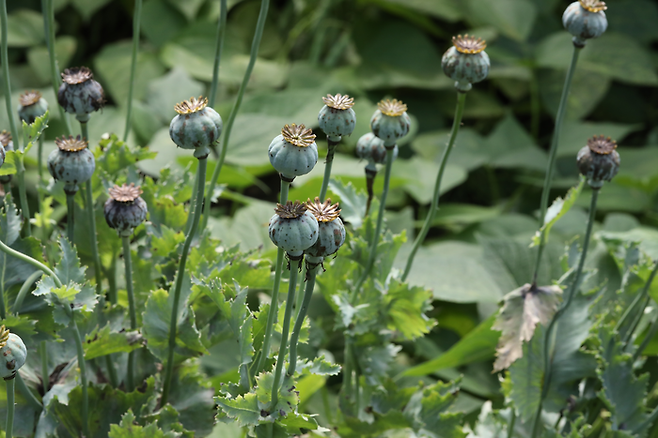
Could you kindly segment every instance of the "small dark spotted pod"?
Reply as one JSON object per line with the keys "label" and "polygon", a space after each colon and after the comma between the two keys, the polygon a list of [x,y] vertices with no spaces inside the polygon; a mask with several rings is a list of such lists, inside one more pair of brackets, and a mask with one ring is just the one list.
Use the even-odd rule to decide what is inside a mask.
{"label": "small dark spotted pod", "polygon": [[[370,163],[370,162],[378,164],[385,164],[386,158],[386,149],[384,145],[384,141],[376,136],[371,132],[369,132],[360,137],[356,146],[356,153],[359,158],[366,160]],[[394,149],[394,160],[397,158],[398,154],[397,144]]]}
{"label": "small dark spotted pod", "polygon": [[304,175],[310,172],[316,164],[318,159],[318,152],[315,140],[316,136],[311,129],[307,129],[303,124],[298,125],[292,124],[290,125],[285,125],[280,134],[273,139],[268,149],[269,158],[272,165],[284,181],[292,182],[296,176]]}
{"label": "small dark spotted pod", "polygon": [[600,189],[605,181],[609,181],[618,173],[620,162],[620,156],[616,150],[617,146],[616,142],[609,137],[605,137],[602,135],[593,137],[588,140],[587,145],[580,149],[577,156],[578,167],[581,174],[587,177],[587,181],[590,187],[594,189]]}
{"label": "small dark spotted pod", "polygon": [[29,124],[34,123],[35,119],[44,115],[48,110],[48,104],[39,91],[33,90],[20,95],[19,100],[18,113],[21,120]]}
{"label": "small dark spotted pod", "polygon": [[445,52],[442,58],[442,68],[445,74],[455,81],[455,88],[461,92],[467,92],[472,88],[472,84],[482,81],[487,77],[490,66],[490,58],[484,50],[486,47],[486,41],[467,35],[463,36],[459,35],[452,38],[453,46]]}
{"label": "small dark spotted pod", "polygon": [[595,0],[580,0],[570,4],[563,14],[562,21],[565,28],[569,33],[573,35],[573,43],[576,47],[581,48],[585,46],[587,39],[596,38],[600,36],[606,31],[608,24],[605,10],[608,8],[604,2]]}
{"label": "small dark spotted pod", "polygon": [[57,149],[53,150],[48,158],[48,168],[50,173],[55,180],[63,181],[65,185],[64,189],[66,193],[73,194],[79,190],[78,184],[84,183],[90,179],[95,170],[95,159],[93,153],[89,151],[87,141],[79,135],[76,137],[64,137],[55,139]]}
{"label": "small dark spotted pod", "polygon": [[410,126],[410,119],[407,113],[407,105],[396,99],[391,100],[387,99],[378,102],[378,108],[373,115],[370,122],[372,132],[383,141],[386,149],[394,148],[398,140],[403,137],[409,132]]}
{"label": "small dark spotted pod", "polygon": [[342,137],[350,135],[354,130],[356,123],[356,114],[352,108],[354,104],[354,99],[346,95],[337,94],[333,95],[328,94],[327,97],[322,98],[325,104],[319,113],[318,118],[319,125],[326,135],[329,141],[334,143],[338,143]]}
{"label": "small dark spotted pod", "polygon": [[278,203],[275,210],[275,214],[271,219],[269,225],[269,236],[272,242],[279,248],[285,250],[291,259],[299,259],[303,254],[303,252],[313,245],[318,240],[318,222],[314,215],[306,209],[306,205],[297,201],[293,202],[289,201],[284,205]]}
{"label": "small dark spotted pod", "polygon": [[104,206],[104,213],[106,221],[109,227],[115,229],[121,237],[128,237],[133,234],[134,229],[142,223],[146,218],[148,210],[146,202],[139,196],[142,192],[141,188],[132,183],[129,185],[124,184],[121,186],[116,185],[109,190],[110,197],[106,202]]}
{"label": "small dark spotted pod", "polygon": [[27,355],[27,349],[21,338],[18,335],[11,333],[3,324],[0,328],[0,376],[5,380],[10,380],[14,379],[18,371],[25,363]]}
{"label": "small dark spotted pod", "polygon": [[175,111],[179,114],[172,119],[169,129],[170,136],[173,142],[178,146],[184,149],[195,150],[194,156],[199,159],[206,158],[210,152],[210,146],[219,140],[223,127],[223,123],[219,114],[212,108],[207,106],[209,100],[200,96],[199,99],[192,97],[188,100],[182,102],[175,105]]}
{"label": "small dark spotted pod", "polygon": [[104,106],[105,102],[104,90],[100,84],[93,79],[93,74],[89,68],[85,67],[72,67],[64,70],[61,74],[63,81],[58,91],[58,102],[64,108],[67,113],[75,114],[76,119],[83,123],[88,121],[91,113],[100,109]]}
{"label": "small dark spotted pod", "polygon": [[344,226],[339,216],[340,210],[338,204],[331,205],[331,199],[326,199],[323,204],[317,196],[313,202],[309,198],[306,203],[307,210],[311,212],[317,220],[319,229],[318,234],[318,238],[314,245],[305,250],[306,257],[308,263],[315,264],[321,263],[325,257],[335,254],[345,241],[346,235]]}

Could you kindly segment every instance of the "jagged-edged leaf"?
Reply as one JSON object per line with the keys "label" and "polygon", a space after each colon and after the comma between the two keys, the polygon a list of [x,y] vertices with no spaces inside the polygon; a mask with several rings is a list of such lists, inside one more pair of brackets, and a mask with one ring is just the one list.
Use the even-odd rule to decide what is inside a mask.
{"label": "jagged-edged leaf", "polygon": [[258,424],[261,418],[261,411],[257,397],[255,393],[250,392],[244,395],[241,395],[234,398],[227,396],[218,396],[214,397],[215,402],[228,417],[234,419],[242,427]]}
{"label": "jagged-edged leaf", "polygon": [[334,202],[340,201],[341,212],[341,216],[344,221],[350,224],[355,229],[360,228],[365,214],[367,199],[367,194],[361,190],[359,193],[350,181],[346,186],[339,180],[331,179],[329,183],[329,190],[338,196],[338,199],[333,199]]}
{"label": "jagged-edged leaf", "polygon": [[109,438],[172,438],[180,436],[171,432],[166,433],[159,428],[156,423],[151,423],[144,427],[136,424],[136,418],[131,409],[129,409],[122,417],[120,424],[112,424],[110,427]]}
{"label": "jagged-edged leaf", "polygon": [[112,183],[121,184],[126,182],[122,174],[133,169],[136,173],[138,168],[134,165],[139,161],[155,158],[157,153],[149,150],[148,147],[140,146],[132,148],[118,138],[116,134],[112,133],[109,137],[101,139],[99,143],[101,153],[96,158],[96,167],[105,171],[108,175],[112,177]]}
{"label": "jagged-edged leaf", "polygon": [[49,115],[49,111],[46,111],[42,116],[36,117],[34,122],[28,125],[24,120],[22,124],[24,152],[27,153],[42,134],[44,130],[48,127]]}
{"label": "jagged-edged leaf", "polygon": [[459,381],[453,382],[438,382],[420,390],[411,397],[403,412],[418,435],[436,438],[461,438],[466,436],[460,425],[463,415],[462,413],[448,412],[455,401],[459,391],[458,387]]}
{"label": "jagged-edged leaf", "polygon": [[581,178],[579,184],[568,191],[564,198],[558,197],[547,210],[544,219],[543,225],[533,238],[531,246],[535,246],[540,244],[540,236],[543,231],[545,234],[544,241],[548,241],[549,234],[552,227],[556,222],[570,210],[577,200],[581,193],[584,186],[585,179]]}
{"label": "jagged-edged leaf", "polygon": [[562,289],[557,285],[534,287],[529,284],[525,285],[509,293],[504,297],[502,306],[492,327],[493,330],[502,331],[497,350],[497,358],[494,364],[494,371],[499,371],[506,368],[523,355],[522,342],[531,340],[537,324],[547,324],[556,311],[561,299]]}
{"label": "jagged-edged leaf", "polygon": [[[173,407],[172,411],[178,415],[175,419],[170,419],[181,423],[186,429],[192,431],[198,436],[207,436],[211,431],[214,423],[215,407],[212,399],[214,391],[210,386],[207,377],[199,372],[199,368],[197,364],[189,366],[186,364],[176,369],[176,377],[172,380],[171,395],[169,402]],[[161,419],[158,423],[164,430],[165,427]]]}
{"label": "jagged-edged leaf", "polygon": [[383,296],[385,311],[389,319],[388,328],[396,331],[402,335],[405,340],[412,340],[428,333],[436,325],[436,321],[426,316],[426,312],[432,311],[431,301],[433,297],[432,291],[418,286],[411,286],[406,283],[401,283],[397,280],[392,280],[389,284],[386,292]]}
{"label": "jagged-edged leaf", "polygon": [[8,150],[5,155],[5,159],[4,163],[0,167],[0,176],[13,175],[17,173],[18,161],[20,157],[17,151],[12,150]]}
{"label": "jagged-edged leaf", "polygon": [[341,370],[341,366],[330,362],[326,360],[324,355],[316,358],[312,361],[298,360],[296,370],[300,373],[306,373],[321,376],[326,376],[337,375]]}
{"label": "jagged-edged leaf", "polygon": [[151,240],[151,247],[152,251],[159,256],[170,257],[177,252],[176,248],[185,241],[185,233],[181,230],[176,231],[170,228],[165,225],[161,225],[160,230],[160,236],[155,235]]}
{"label": "jagged-edged leaf", "polygon": [[[508,436],[507,430],[508,426],[508,421],[501,417],[499,412],[493,410],[491,401],[487,400],[482,406],[477,422],[469,432],[466,438],[507,438]],[[508,413],[511,410],[507,409]]]}
{"label": "jagged-edged leaf", "polygon": [[359,353],[356,359],[368,383],[373,386],[379,385],[388,375],[390,366],[398,352],[402,349],[400,346],[391,343],[387,343],[383,345],[372,345],[364,347],[356,346]]}
{"label": "jagged-edged leaf", "polygon": [[296,410],[299,402],[299,396],[293,379],[287,376],[283,377],[280,381],[278,391],[278,398],[276,406],[271,406],[273,388],[274,384],[274,375],[269,372],[264,372],[256,377],[256,387],[255,391],[260,409],[264,410],[265,416],[269,416],[269,421],[285,417]]}
{"label": "jagged-edged leaf", "polygon": [[86,336],[86,341],[84,344],[84,350],[85,358],[89,360],[110,354],[119,353],[128,353],[141,347],[143,338],[138,331],[130,331],[112,332],[110,324],[106,324],[102,329],[96,328]]}

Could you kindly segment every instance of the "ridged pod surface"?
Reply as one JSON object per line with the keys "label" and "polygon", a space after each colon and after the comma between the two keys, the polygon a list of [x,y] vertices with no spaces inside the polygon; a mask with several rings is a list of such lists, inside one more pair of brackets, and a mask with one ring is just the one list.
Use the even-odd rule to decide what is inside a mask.
{"label": "ridged pod surface", "polygon": [[[358,157],[378,164],[384,164],[386,160],[386,149],[384,145],[384,141],[371,132],[369,132],[360,137],[356,146],[356,152]],[[398,149],[397,144],[394,148],[394,160],[398,157]]]}
{"label": "ridged pod surface", "polygon": [[219,140],[223,127],[223,123],[220,115],[212,108],[207,106],[208,100],[199,96],[199,100],[193,97],[174,106],[178,115],[173,118],[170,124],[169,131],[172,141],[178,146],[185,149],[195,150],[195,157],[199,158],[203,158],[209,154],[209,146]]}
{"label": "ridged pod surface", "polygon": [[48,109],[48,104],[39,91],[33,90],[20,95],[19,100],[18,113],[21,120],[29,124],[34,123],[35,119],[44,115]]}
{"label": "ridged pod surface", "polygon": [[472,88],[472,84],[482,81],[487,77],[490,66],[490,61],[489,57],[485,51],[486,45],[485,41],[468,35],[462,36],[453,37],[453,46],[445,52],[442,58],[442,68],[445,74],[455,81],[455,86],[459,92],[464,92],[468,91]]}
{"label": "ridged pod surface", "polygon": [[268,153],[271,164],[281,175],[284,178],[291,181],[297,176],[305,175],[311,171],[317,163],[318,157],[318,153],[317,146],[315,142],[315,136],[310,129],[306,129],[304,125],[288,124],[282,129],[282,133],[273,139],[268,149]]}
{"label": "ridged pod surface", "polygon": [[278,247],[286,251],[289,256],[296,257],[301,256],[305,250],[312,246],[318,240],[318,222],[313,214],[307,210],[304,204],[288,201],[286,205],[278,204],[275,210],[275,214],[271,219],[269,225],[269,236],[272,242]]}
{"label": "ridged pod surface", "polygon": [[331,205],[331,200],[327,199],[323,204],[317,196],[314,201],[308,200],[306,204],[307,208],[315,217],[318,222],[318,239],[313,245],[304,251],[304,253],[313,257],[326,257],[336,253],[343,244],[346,237],[346,232],[343,224],[339,216],[340,211],[337,204]]}
{"label": "ridged pod surface", "polygon": [[89,180],[95,171],[95,159],[93,154],[87,147],[87,142],[78,135],[77,137],[64,137],[55,140],[57,148],[51,152],[48,158],[48,168],[50,173],[54,179],[65,183],[64,190],[69,193],[75,193],[79,189],[78,184],[83,183]]}
{"label": "ridged pod surface", "polygon": [[581,174],[587,177],[588,184],[594,189],[598,189],[602,187],[604,182],[609,181],[617,174],[620,164],[620,157],[616,149],[617,145],[615,141],[600,135],[602,136],[595,136],[589,139],[587,145],[580,149],[577,156],[578,167]]}
{"label": "ridged pod surface", "polygon": [[320,127],[330,140],[338,141],[341,137],[351,135],[354,130],[356,123],[356,115],[352,107],[354,103],[354,99],[346,95],[336,94],[338,95],[328,95],[322,98],[325,104],[318,114],[318,121]]}
{"label": "ridged pod surface", "polygon": [[27,349],[21,338],[17,335],[9,332],[4,326],[0,326],[0,376],[5,380],[10,380],[15,378],[17,372],[25,363],[27,355]]}
{"label": "ridged pod surface", "polygon": [[66,112],[76,115],[76,119],[82,122],[87,122],[89,119],[89,114],[100,109],[104,106],[105,100],[104,91],[101,85],[93,79],[93,74],[89,68],[85,67],[72,67],[64,70],[61,74],[63,81],[58,91],[58,103],[64,108]]}
{"label": "ridged pod surface", "polygon": [[583,47],[586,43],[586,39],[596,38],[600,36],[606,31],[608,24],[605,12],[607,8],[604,2],[593,0],[581,0],[572,3],[568,6],[563,14],[562,21],[565,28],[569,33],[573,35],[573,43],[578,47]]}
{"label": "ridged pod surface", "polygon": [[110,197],[106,202],[104,206],[104,213],[106,221],[109,227],[115,229],[121,237],[126,237],[132,235],[134,229],[142,223],[146,218],[148,210],[146,202],[139,196],[142,192],[140,187],[135,187],[132,183],[129,185],[115,186],[109,190]]}
{"label": "ridged pod surface", "polygon": [[392,148],[400,138],[404,137],[409,132],[411,121],[406,111],[408,106],[396,99],[390,100],[386,99],[378,102],[378,108],[373,115],[370,122],[372,132],[379,138],[382,139],[386,148]]}

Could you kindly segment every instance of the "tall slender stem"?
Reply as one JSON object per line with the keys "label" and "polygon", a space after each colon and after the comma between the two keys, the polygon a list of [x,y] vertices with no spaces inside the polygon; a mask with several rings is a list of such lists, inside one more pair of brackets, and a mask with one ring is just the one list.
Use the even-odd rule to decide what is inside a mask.
{"label": "tall slender stem", "polygon": [[415,257],[417,252],[427,235],[431,226],[436,213],[439,201],[441,184],[442,180],[450,154],[454,146],[464,112],[466,93],[458,92],[458,96],[454,119],[448,144],[442,156],[434,188],[434,192],[431,205],[422,228],[415,240],[411,251],[408,257],[404,271],[401,280],[404,282],[409,274]]}
{"label": "tall slender stem", "polygon": [[297,361],[297,345],[299,340],[299,336],[304,322],[313,293],[318,265],[310,266],[306,263],[307,269],[306,286],[301,307],[297,316],[290,341],[290,353],[289,366],[287,371],[287,375],[293,377],[295,372]]}
{"label": "tall slender stem", "polygon": [[90,178],[85,184],[86,206],[90,229],[90,234],[92,254],[94,266],[94,271],[96,282],[96,292],[100,295],[102,291],[102,276],[101,265],[98,248],[93,199],[92,187]]}
{"label": "tall slender stem", "polygon": [[633,355],[633,360],[636,361],[647,347],[658,331],[658,314],[653,320],[646,336],[642,342]]}
{"label": "tall slender stem", "polygon": [[105,363],[107,370],[110,383],[113,388],[117,388],[119,386],[117,374],[114,365],[113,359],[111,354],[104,356]]}
{"label": "tall slender stem", "polygon": [[582,250],[573,280],[569,287],[565,293],[566,299],[562,305],[554,315],[549,324],[545,333],[544,346],[544,378],[541,396],[534,420],[532,438],[537,437],[541,423],[541,414],[543,406],[543,402],[547,395],[550,386],[552,375],[551,341],[554,328],[562,315],[567,311],[579,289],[580,281],[586,258],[593,227],[595,220],[597,201],[600,190],[595,188],[592,193],[589,215]]}
{"label": "tall slender stem", "polygon": [[231,133],[234,122],[241,105],[245,91],[256,61],[268,12],[270,0],[261,0],[261,6],[251,47],[250,59],[237,95],[235,103],[224,129],[224,139],[222,143],[219,158],[211,178],[206,195],[207,201],[204,210],[202,229],[206,227],[209,219],[211,199],[224,163],[228,148]]}
{"label": "tall slender stem", "polygon": [[199,161],[198,171],[199,175],[197,187],[197,200],[194,209],[194,216],[191,228],[187,234],[184,244],[176,276],[176,280],[174,288],[174,294],[169,333],[168,348],[168,356],[165,371],[162,396],[160,405],[164,406],[168,399],[173,371],[174,351],[176,344],[178,314],[182,285],[185,272],[186,263],[190,247],[198,226],[203,204],[203,193],[207,164],[207,158],[200,158]]}
{"label": "tall slender stem", "polygon": [[332,166],[336,148],[342,137],[338,137],[338,139],[332,139],[328,138],[328,150],[325,162],[324,176],[319,197],[321,201],[325,200],[329,182],[331,174]]}
{"label": "tall slender stem", "polygon": [[41,183],[43,180],[43,134],[39,136],[38,143],[38,170],[39,182]]}
{"label": "tall slender stem", "polygon": [[73,244],[74,242],[75,229],[74,224],[75,206],[75,202],[74,200],[75,196],[75,192],[70,192],[66,191],[67,211],[67,236],[70,243]]}
{"label": "tall slender stem", "polygon": [[47,345],[46,341],[41,341],[39,345],[39,351],[41,366],[41,376],[42,380],[43,392],[45,395],[49,390],[49,377],[50,375],[48,371],[48,362]]}
{"label": "tall slender stem", "polygon": [[[21,308],[23,304],[25,298],[29,292],[32,285],[44,274],[40,271],[35,271],[26,279],[18,293],[15,300],[13,307],[13,314],[19,314]],[[4,312],[0,313],[0,317],[5,318]]]}
{"label": "tall slender stem", "polygon": [[511,408],[511,417],[509,422],[508,429],[507,437],[509,438],[513,438],[514,434],[514,429],[516,421],[516,413],[514,409],[515,408]]}
{"label": "tall slender stem", "polygon": [[17,386],[19,391],[23,396],[26,400],[36,412],[41,412],[43,409],[41,402],[37,399],[32,391],[28,388],[20,374],[21,373],[17,373],[16,378]]}
{"label": "tall slender stem", "polygon": [[[573,77],[581,49],[574,45],[573,53],[564,84],[556,117],[548,162],[541,199],[539,221],[539,228],[542,229],[548,205],[549,196],[551,188],[554,173],[560,134],[563,121],[566,114],[569,93]],[[545,230],[541,230],[540,239],[533,278],[533,283],[536,283],[537,278],[545,245]]]}
{"label": "tall slender stem", "polygon": [[[632,312],[640,301],[645,298],[648,298],[648,292],[653,281],[658,271],[658,263],[657,261],[647,281],[641,291],[636,296],[629,306],[625,310],[615,327],[615,331],[619,332],[626,321],[630,316]],[[631,324],[623,342],[627,343],[632,335],[633,331],[633,326],[636,324]],[[639,317],[636,319],[640,319],[646,306],[646,304],[635,314]]]}
{"label": "tall slender stem", "polygon": [[[51,77],[52,85],[55,96],[58,96],[58,91],[61,81],[60,73],[57,64],[55,49],[55,31],[54,8],[54,0],[42,0],[42,6],[44,18],[44,27],[49,56]],[[66,134],[71,136],[72,130],[70,122],[64,109],[61,105],[57,105],[62,121],[64,122]]]}
{"label": "tall slender stem", "polygon": [[301,268],[303,258],[298,261],[297,265],[291,264],[288,293],[286,306],[282,328],[281,340],[277,360],[272,389],[272,399],[270,405],[270,409],[274,409],[278,402],[278,395],[283,366],[287,352],[290,323],[293,310],[294,299],[297,283],[298,272]]}
{"label": "tall slender stem", "polygon": [[[257,374],[262,370],[269,355],[272,332],[277,319],[278,301],[278,297],[281,278],[283,268],[284,250],[278,247],[275,268],[275,274],[270,307],[267,320],[263,343],[262,350],[255,368],[254,369],[253,375]],[[281,186],[280,203],[283,204],[287,203],[290,183],[281,179]]]}
{"label": "tall slender stem", "polygon": [[26,229],[27,235],[31,235],[31,227],[29,206],[27,197],[26,188],[25,177],[24,156],[21,155],[17,157],[17,172],[16,174],[18,182],[19,196],[21,207],[22,216],[26,222]]}
{"label": "tall slender stem", "polygon": [[[131,330],[137,330],[137,325],[135,303],[133,287],[132,272],[132,263],[131,259],[130,238],[127,236],[122,236],[125,271],[126,285],[129,305],[130,325]],[[132,392],[134,388],[135,351],[134,350],[129,353],[128,359],[127,378],[127,388],[128,392]]]}
{"label": "tall slender stem", "polygon": [[9,380],[6,380],[7,402],[6,430],[5,434],[6,438],[12,438],[13,434],[13,428],[15,405],[15,379],[13,378]]}
{"label": "tall slender stem", "polygon": [[38,269],[51,276],[55,282],[57,287],[62,287],[62,283],[52,270],[41,262],[15,250],[6,245],[1,239],[0,242],[0,250],[26,263],[30,264]]}
{"label": "tall slender stem", "polygon": [[140,29],[141,14],[142,4],[142,0],[135,0],[135,6],[133,20],[133,39],[131,61],[131,67],[129,83],[126,119],[123,141],[127,141],[131,126],[132,101],[134,86],[134,80],[136,69],[138,47],[139,49]]}
{"label": "tall slender stem", "polygon": [[213,74],[209,96],[209,106],[214,107],[216,98],[219,74],[219,70],[223,48],[224,37],[226,28],[227,18],[227,0],[220,0],[220,18],[218,24],[216,35],[216,40],[214,57]]}
{"label": "tall slender stem", "polygon": [[82,423],[83,435],[87,437],[91,436],[89,432],[88,409],[89,405],[87,376],[86,373],[86,364],[84,356],[84,352],[82,338],[81,334],[79,330],[72,311],[68,306],[64,306],[65,309],[68,309],[68,313],[71,319],[71,328],[73,329],[78,359],[78,364],[80,369],[82,396],[82,405],[81,409],[82,417]]}

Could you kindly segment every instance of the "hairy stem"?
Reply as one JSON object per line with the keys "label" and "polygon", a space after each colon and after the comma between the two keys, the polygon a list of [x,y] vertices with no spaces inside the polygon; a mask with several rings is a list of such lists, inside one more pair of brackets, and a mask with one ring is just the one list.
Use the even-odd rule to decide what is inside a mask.
{"label": "hairy stem", "polygon": [[7,404],[6,429],[5,434],[6,438],[12,438],[13,434],[13,428],[15,405],[15,379],[6,380]]}
{"label": "hairy stem", "polygon": [[[133,287],[132,272],[132,265],[130,243],[130,238],[126,236],[122,236],[123,251],[124,257],[125,271],[126,285],[129,305],[130,325],[131,330],[137,330],[137,325],[135,303]],[[129,353],[128,359],[127,378],[127,391],[132,392],[134,388],[135,357],[136,351],[134,350]]]}
{"label": "hairy stem", "polygon": [[74,197],[75,199],[75,192],[70,192],[66,191],[67,211],[67,237],[70,243],[74,245],[75,225],[74,227],[75,204]]}
{"label": "hairy stem", "polygon": [[324,175],[319,198],[322,203],[325,199],[331,174],[332,166],[335,153],[337,146],[340,141],[340,137],[338,137],[338,140],[333,140],[328,138],[328,150],[325,162],[325,166]]}
{"label": "hairy stem", "polygon": [[96,293],[100,295],[102,292],[102,276],[101,265],[98,248],[93,199],[92,190],[91,179],[85,183],[86,206],[88,219],[89,220],[91,245],[94,267],[94,271],[96,282]]}
{"label": "hairy stem", "polygon": [[304,322],[313,293],[318,265],[309,266],[307,262],[307,269],[306,286],[301,307],[297,316],[290,341],[290,353],[289,366],[287,371],[287,375],[293,377],[295,372],[297,361],[297,345],[299,340],[299,336]]}
{"label": "hairy stem", "polygon": [[135,0],[135,6],[133,18],[133,39],[132,43],[131,66],[128,93],[126,120],[123,139],[124,143],[127,139],[131,128],[132,101],[137,60],[137,54],[139,46],[142,0]]}
{"label": "hairy stem", "polygon": [[82,337],[76,322],[73,313],[69,307],[66,304],[63,308],[68,309],[68,313],[71,319],[71,328],[74,330],[77,355],[78,359],[78,364],[80,368],[81,385],[82,393],[82,407],[81,407],[83,435],[87,437],[91,436],[89,432],[88,407],[89,407],[88,392],[88,385],[86,371],[86,364],[84,356],[83,342]]}

